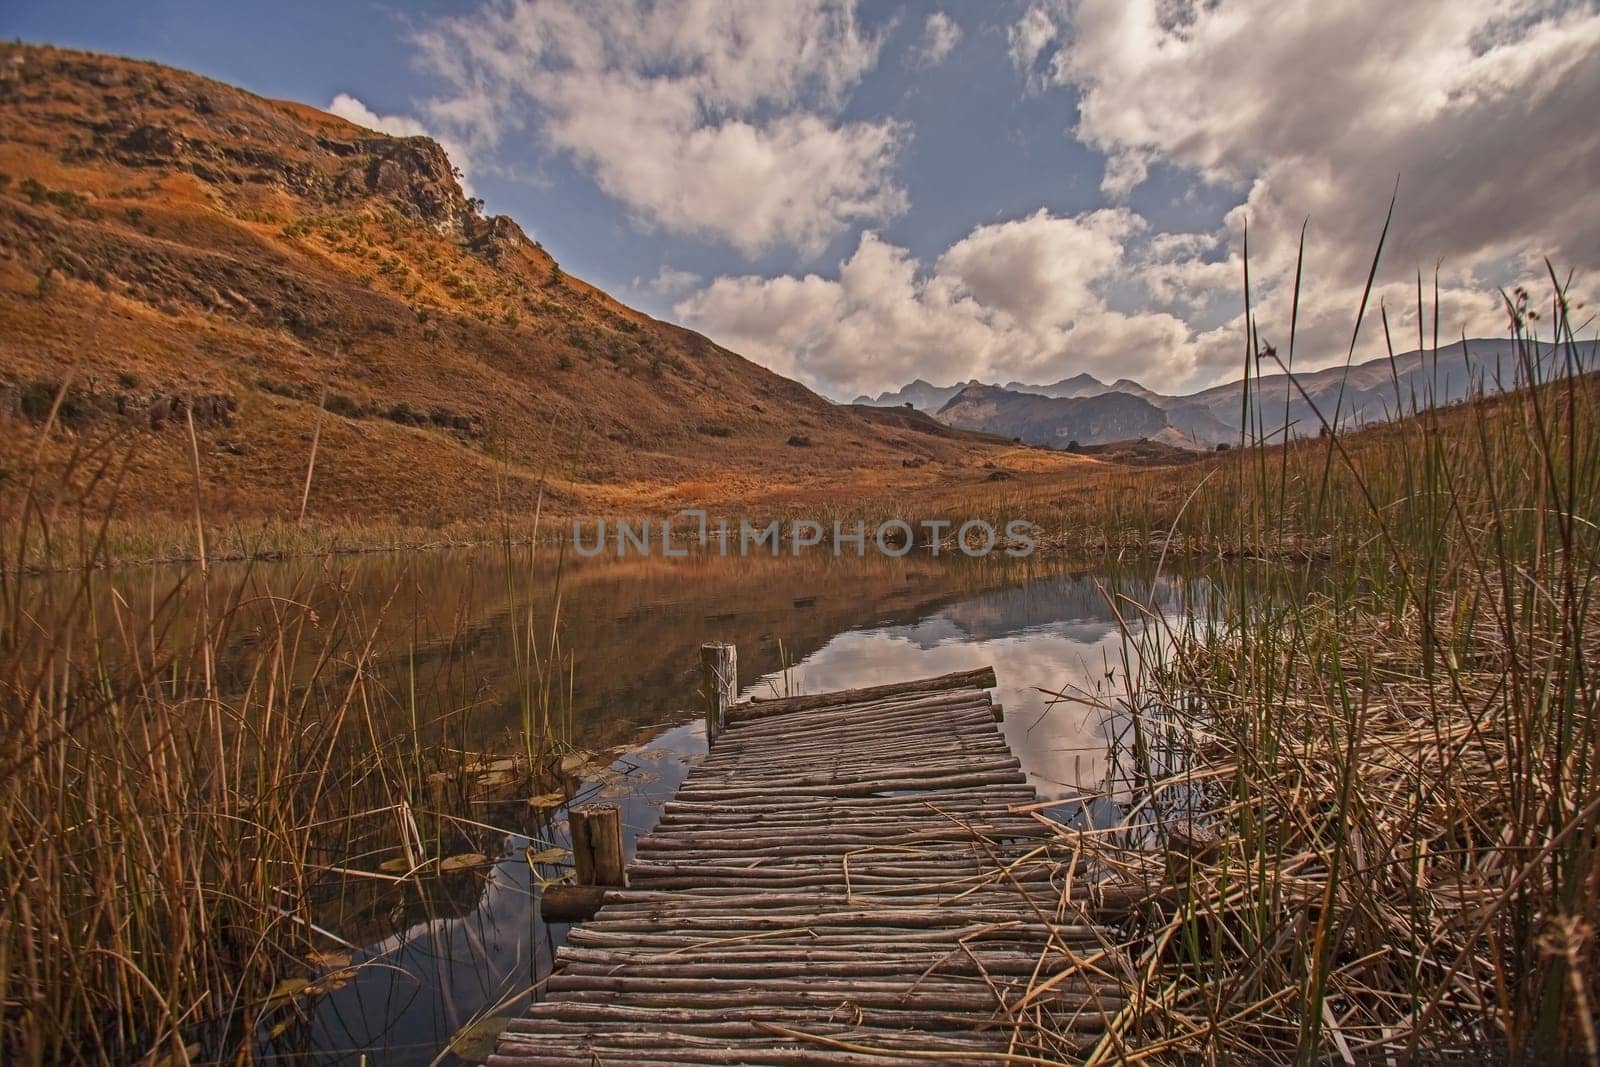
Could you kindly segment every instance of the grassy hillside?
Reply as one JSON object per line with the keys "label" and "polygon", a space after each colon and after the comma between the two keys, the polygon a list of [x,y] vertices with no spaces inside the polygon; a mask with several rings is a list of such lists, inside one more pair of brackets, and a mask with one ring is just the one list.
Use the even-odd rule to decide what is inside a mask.
{"label": "grassy hillside", "polygon": [[37,46],[0,46],[0,407],[0,467],[20,481],[57,397],[62,401],[40,455],[84,484],[103,466],[102,496],[116,485],[127,516],[185,516],[191,505],[194,450],[208,518],[296,519],[314,437],[318,442],[308,513],[313,522],[435,524],[481,520],[498,502],[513,510],[543,506],[573,512],[656,511],[694,504],[757,506],[979,480],[1008,446],[972,437],[920,433],[839,407],[692,332],[644,316],[570,275],[509,217],[483,217],[432,140],[382,136],[300,104],[268,100],[204,78],[147,63]]}

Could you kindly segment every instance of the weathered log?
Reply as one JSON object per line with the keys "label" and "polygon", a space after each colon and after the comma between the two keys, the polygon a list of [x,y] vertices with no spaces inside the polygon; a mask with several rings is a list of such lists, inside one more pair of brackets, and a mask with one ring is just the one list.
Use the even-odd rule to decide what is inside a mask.
{"label": "weathered log", "polygon": [[844,778],[859,779],[916,779],[918,771],[927,776],[952,772],[971,773],[992,769],[1019,769],[1020,763],[1011,753],[976,754],[963,752],[958,748],[948,755],[929,754],[917,759],[913,766],[895,767],[897,761],[862,759],[848,752],[839,754],[833,761],[816,761],[810,766],[797,768],[787,764],[739,773],[729,770],[695,776],[695,782],[715,782],[721,784],[760,785],[776,792],[784,792],[786,786],[832,781]]}
{"label": "weathered log", "polygon": [[733,722],[729,732],[747,743],[780,743],[813,736],[861,736],[867,726],[878,727],[898,722],[932,729],[957,724],[971,725],[976,714],[977,722],[992,721],[991,704],[986,693],[957,695],[928,702],[919,701],[882,709],[866,705],[791,719],[786,717],[755,722]]}
{"label": "weathered log", "polygon": [[992,665],[977,669],[950,673],[936,677],[828,693],[777,698],[754,697],[749,704],[730,709],[730,722],[766,717],[772,715],[821,707],[863,703],[907,693],[918,693],[967,688],[989,689],[997,684]]}
{"label": "weathered log", "polygon": [[[808,974],[804,978],[778,979],[771,969],[757,977],[724,978],[639,976],[626,971],[610,975],[561,972],[546,980],[549,993],[596,993],[627,994],[631,1002],[638,995],[669,997],[674,992],[688,998],[722,998],[723,1002],[764,1003],[815,1003],[832,997],[864,1005],[875,1003],[914,1005],[934,1001],[956,1005],[971,1005],[973,1010],[1001,1009],[1006,1001],[1025,995],[1027,983],[997,975],[985,977],[928,974],[895,980],[882,980],[862,975],[824,977]],[[1105,979],[1087,983],[1074,974],[1075,982],[1058,982],[1039,1001],[1052,1004],[1081,1003],[1096,997],[1121,1004],[1123,989],[1115,980]]]}
{"label": "weathered log", "polygon": [[666,812],[708,811],[761,813],[779,811],[805,811],[825,807],[829,810],[886,810],[896,805],[912,805],[924,810],[1000,810],[997,806],[1024,806],[1037,803],[1037,795],[1025,787],[1014,786],[991,786],[984,789],[965,788],[947,789],[930,788],[891,797],[841,797],[818,800],[798,797],[754,798],[735,804],[722,801],[697,801],[679,797],[668,804]]}
{"label": "weathered log", "polygon": [[[738,728],[739,735],[746,738],[777,738],[789,736],[799,730],[817,727],[840,728],[852,723],[879,722],[914,714],[929,717],[935,713],[989,706],[992,699],[987,691],[979,689],[961,689],[943,692],[910,694],[895,701],[834,705],[807,711],[788,711],[781,715],[753,718],[746,714],[742,717],[736,714],[729,726]],[[751,705],[741,704],[731,711],[747,712]]]}
{"label": "weathered log", "polygon": [[[858,740],[842,752],[838,742],[816,743],[796,743],[785,747],[785,761],[792,766],[815,763],[828,764],[847,754],[853,761],[888,760],[898,756],[910,756],[918,759],[947,755],[968,755],[989,752],[1010,752],[1008,745],[991,731],[974,728],[962,732],[946,731],[926,737],[911,736],[900,730],[894,739],[875,743]],[[734,746],[729,737],[725,736],[722,743],[724,750],[701,763],[702,774],[736,774],[743,762],[744,751],[726,752]]]}
{"label": "weathered log", "polygon": [[569,923],[586,921],[592,918],[602,905],[607,886],[549,885],[540,892],[540,915],[546,923],[556,922]]}
{"label": "weathered log", "polygon": [[702,977],[736,979],[769,977],[777,969],[814,976],[843,977],[906,976],[909,964],[921,963],[923,970],[938,974],[1028,976],[1038,975],[1042,981],[1066,969],[1061,955],[1046,955],[1041,966],[1041,956],[1017,951],[986,955],[932,951],[914,959],[905,953],[871,956],[861,953],[827,953],[798,951],[786,954],[768,954],[748,959],[730,958],[695,963],[675,958],[656,963],[641,963],[635,953],[605,953],[599,960],[565,958],[563,974],[628,974],[638,978],[651,977],[686,979]]}
{"label": "weathered log", "polygon": [[[728,1005],[713,1013],[681,1007],[637,1006],[624,1003],[568,1003],[554,999],[532,1004],[526,1017],[510,1020],[505,1033],[515,1039],[517,1035],[537,1035],[546,1020],[576,1026],[586,1025],[623,1029],[633,1032],[644,1028],[741,1024],[756,1024],[801,1022],[820,1027],[847,1021],[862,1029],[905,1032],[927,1030],[943,1034],[956,1030],[966,1036],[997,1028],[1009,1034],[1013,1027],[1009,1020],[937,1013],[919,1009],[872,1009],[830,1019],[812,1007],[792,1007]],[[1020,1027],[1026,1032],[1034,1028],[1024,1019]]]}
{"label": "weathered log", "polygon": [[[821,782],[792,790],[796,795],[820,798],[847,796],[868,796],[909,790],[920,786],[930,789],[940,789],[955,786],[973,786],[1023,784],[1027,778],[1019,771],[998,771],[981,774],[952,773],[919,781],[903,776],[870,781]],[[760,796],[765,790],[760,786],[707,786],[687,785],[681,790],[684,796],[696,799],[729,799]]]}
{"label": "weathered log", "polygon": [[[826,989],[783,990],[773,993],[770,999],[763,998],[758,984],[751,986],[754,995],[744,1003],[777,1008],[821,1008],[825,1013],[849,1005],[863,1009],[888,1008],[991,1015],[1004,1009],[993,992],[976,985],[971,993],[939,988],[876,990],[852,992]],[[629,1005],[640,1007],[727,1009],[727,991],[655,993],[647,990],[629,992]],[[552,1002],[569,1008],[585,1004],[606,1004],[616,998],[609,990],[562,990],[561,1000]],[[1121,1002],[1120,995],[1069,993],[1058,999],[1065,1004],[1085,1004],[1093,998],[1117,1008]]]}

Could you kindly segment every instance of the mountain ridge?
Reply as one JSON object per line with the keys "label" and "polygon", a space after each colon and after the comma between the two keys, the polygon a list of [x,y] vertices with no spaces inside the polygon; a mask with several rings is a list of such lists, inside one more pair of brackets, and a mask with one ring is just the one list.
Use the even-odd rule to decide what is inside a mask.
{"label": "mountain ridge", "polygon": [[[1514,348],[1509,340],[1476,337],[1433,349],[1410,351],[1345,367],[1340,365],[1294,375],[1295,386],[1283,372],[1252,378],[1254,413],[1251,421],[1266,435],[1312,436],[1337,415],[1341,428],[1387,421],[1414,408],[1459,402],[1477,391],[1495,392],[1516,383],[1525,370],[1516,366]],[[1160,394],[1127,377],[1106,385],[1085,372],[1045,386],[1029,386],[1013,381],[1001,386],[972,381],[946,389],[921,382],[916,399],[948,392],[946,400],[930,413],[958,420],[955,424],[1038,443],[1076,440],[1082,445],[1110,443],[1094,426],[1093,401],[1118,396],[1136,397],[1163,414],[1163,423],[1145,435],[1169,444],[1201,450],[1237,440],[1244,398],[1242,381],[1228,382],[1189,394]],[[1087,404],[1054,407],[1018,399],[1001,401],[995,390],[1021,398],[1083,401]],[[1126,424],[1150,422],[1146,412],[1137,419],[1122,401],[1104,401],[1114,405]],[[1040,424],[1045,412],[1056,411],[1064,421],[1053,431]],[[1532,345],[1542,362],[1552,355],[1551,345]],[[1101,420],[1114,426],[1118,419],[1108,407]],[[877,402],[905,395],[910,386],[897,393],[883,393]],[[958,402],[976,384],[986,391]]]}
{"label": "mountain ridge", "polygon": [[1016,392],[1001,387],[972,383],[953,396],[937,414],[939,419],[961,428],[1010,436],[1029,444],[1059,448],[1151,437],[1161,433],[1168,425],[1164,413],[1142,398],[1117,392],[1088,397],[1056,397]]}

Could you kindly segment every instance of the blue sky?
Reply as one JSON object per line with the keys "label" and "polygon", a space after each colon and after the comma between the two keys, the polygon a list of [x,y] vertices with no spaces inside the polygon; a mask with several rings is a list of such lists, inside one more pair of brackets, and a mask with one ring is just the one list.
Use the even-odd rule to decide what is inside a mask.
{"label": "blue sky", "polygon": [[912,378],[1050,381],[1084,371],[1176,392],[1235,376],[1242,351],[1243,230],[1249,224],[1253,288],[1264,333],[1283,341],[1298,229],[1308,222],[1308,275],[1295,351],[1306,367],[1343,359],[1373,245],[1397,179],[1401,195],[1378,294],[1399,331],[1414,306],[1415,271],[1441,271],[1441,314],[1449,334],[1497,332],[1496,286],[1538,277],[1542,254],[1577,272],[1583,296],[1600,244],[1600,12],[1594,4],[1509,0],[1394,5],[1325,0],[908,2],[829,0],[478,0],[474,2],[107,3],[10,0],[0,18],[5,36],[150,58],[398,133],[426,132],[446,144],[491,212],[511,214],[570,271],[657,315],[678,321],[837,398],[894,387]]}

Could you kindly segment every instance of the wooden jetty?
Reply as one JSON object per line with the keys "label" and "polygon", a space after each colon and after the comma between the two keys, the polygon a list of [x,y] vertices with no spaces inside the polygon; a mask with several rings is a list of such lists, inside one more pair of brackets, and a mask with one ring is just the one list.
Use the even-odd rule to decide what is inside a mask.
{"label": "wooden jetty", "polygon": [[[1114,911],[1115,901],[1094,899],[1070,849],[1030,814],[1039,801],[995,725],[1003,713],[986,691],[996,683],[992,668],[857,690],[730,704],[734,657],[730,645],[703,651],[711,751],[691,773],[625,870],[626,886],[578,888],[554,904],[557,914],[583,914],[586,893],[598,907],[592,920],[573,929],[537,1002],[502,1034],[491,1066],[694,1064],[875,1065],[899,1062],[985,1064],[1059,1062],[1083,1054],[1122,1008],[1126,964],[1115,929],[1092,920]],[[591,841],[609,815],[575,811],[575,850],[605,859],[616,849]],[[592,881],[597,861],[578,856]]]}

